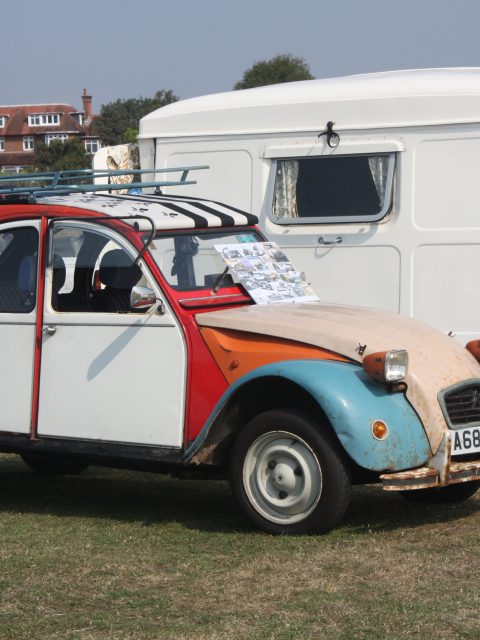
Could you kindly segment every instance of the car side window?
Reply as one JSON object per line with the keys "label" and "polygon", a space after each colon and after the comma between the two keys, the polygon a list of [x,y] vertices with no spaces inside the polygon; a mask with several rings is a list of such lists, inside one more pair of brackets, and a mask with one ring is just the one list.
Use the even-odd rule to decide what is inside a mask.
{"label": "car side window", "polygon": [[116,241],[100,233],[68,226],[55,229],[53,236],[52,253],[52,292],[51,303],[54,310],[64,312],[137,313],[130,305],[130,296],[133,286],[142,282],[142,272],[138,265],[133,264],[134,260]]}
{"label": "car side window", "polygon": [[37,291],[38,237],[38,233],[36,229],[28,227],[22,227],[14,229],[8,229],[8,231],[0,232],[0,313],[29,313],[35,308]]}

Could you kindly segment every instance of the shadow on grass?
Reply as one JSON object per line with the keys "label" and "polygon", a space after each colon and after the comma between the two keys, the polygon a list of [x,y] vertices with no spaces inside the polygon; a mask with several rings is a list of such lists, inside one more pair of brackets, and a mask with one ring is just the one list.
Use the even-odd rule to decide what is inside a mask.
{"label": "shadow on grass", "polygon": [[0,512],[46,514],[61,517],[75,517],[98,518],[148,526],[156,524],[177,522],[188,528],[206,531],[236,532],[240,530],[249,531],[253,530],[236,509],[227,481],[176,480],[164,475],[95,467],[90,467],[80,475],[56,476],[38,474],[31,471],[18,456],[1,456],[0,461]]}
{"label": "shadow on grass", "polygon": [[380,485],[367,486],[355,487],[351,504],[342,524],[352,531],[359,534],[364,533],[392,531],[419,527],[423,525],[431,525],[453,521],[480,513],[480,501],[477,496],[460,503],[431,504],[411,502],[395,492],[388,492],[383,490]]}
{"label": "shadow on grass", "polygon": [[[250,532],[254,529],[238,511],[227,482],[172,479],[161,475],[91,467],[80,476],[45,476],[34,473],[16,456],[1,456],[0,461],[0,512],[29,513],[67,517],[74,516],[105,519],[135,523],[145,526],[177,522],[189,529],[229,533]],[[378,486],[354,487],[352,502],[342,525],[351,532],[364,533],[387,531],[454,520],[480,512],[480,500],[474,498],[458,505],[422,505],[409,502],[396,495],[385,492]]]}

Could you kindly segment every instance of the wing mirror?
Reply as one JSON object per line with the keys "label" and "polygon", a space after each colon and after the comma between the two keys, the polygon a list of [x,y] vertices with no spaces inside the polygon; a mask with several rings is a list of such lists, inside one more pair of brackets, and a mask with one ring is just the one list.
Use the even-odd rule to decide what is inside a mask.
{"label": "wing mirror", "polygon": [[[131,291],[130,298],[130,307],[137,310],[144,309],[149,309],[159,300],[156,296],[154,291],[151,288],[142,286],[134,286]],[[159,314],[163,314],[166,312],[162,301],[161,300],[157,310]]]}

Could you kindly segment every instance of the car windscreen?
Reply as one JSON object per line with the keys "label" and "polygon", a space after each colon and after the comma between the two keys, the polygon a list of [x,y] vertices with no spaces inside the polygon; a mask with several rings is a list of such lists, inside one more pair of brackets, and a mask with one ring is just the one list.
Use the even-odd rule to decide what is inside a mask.
{"label": "car windscreen", "polygon": [[224,287],[239,283],[228,273],[220,280],[221,275],[225,270],[226,264],[215,248],[215,245],[238,245],[238,255],[242,256],[242,244],[263,241],[259,233],[252,230],[242,230],[231,229],[223,231],[207,232],[189,231],[168,235],[160,234],[156,236],[149,249],[167,282],[174,289],[182,291],[209,289],[219,285]]}

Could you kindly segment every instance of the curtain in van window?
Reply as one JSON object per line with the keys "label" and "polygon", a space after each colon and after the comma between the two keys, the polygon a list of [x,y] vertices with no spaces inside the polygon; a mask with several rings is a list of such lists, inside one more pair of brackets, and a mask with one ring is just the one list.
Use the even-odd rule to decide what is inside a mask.
{"label": "curtain in van window", "polygon": [[368,158],[369,165],[379,198],[381,210],[383,208],[386,190],[386,184],[388,172],[389,157],[385,155],[380,156],[372,156]]}
{"label": "curtain in van window", "polygon": [[360,154],[330,157],[312,157],[277,161],[273,206],[273,215],[278,219],[312,218],[372,215],[376,215],[383,209],[386,197],[391,197],[386,192],[390,155],[368,155]]}
{"label": "curtain in van window", "polygon": [[274,216],[278,218],[288,217],[291,218],[297,218],[298,216],[296,191],[299,168],[299,162],[296,160],[277,162],[277,170],[275,184],[273,211]]}

